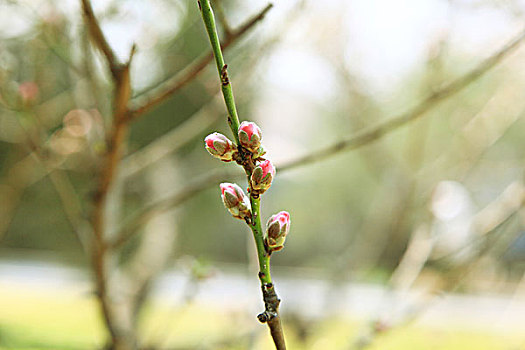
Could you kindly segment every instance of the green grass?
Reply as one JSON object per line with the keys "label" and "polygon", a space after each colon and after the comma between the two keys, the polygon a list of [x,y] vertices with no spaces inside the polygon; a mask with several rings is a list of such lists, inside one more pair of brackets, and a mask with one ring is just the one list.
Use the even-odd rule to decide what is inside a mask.
{"label": "green grass", "polygon": [[[93,296],[84,291],[88,289],[51,291],[0,284],[0,349],[93,349],[102,347],[105,337],[105,331],[98,313],[98,306]],[[202,346],[213,349],[247,349],[250,345],[254,349],[273,349],[266,327],[257,323],[255,316],[241,310],[224,312],[214,307],[199,305],[184,307],[169,307],[164,304],[149,305],[142,318],[142,339],[154,343],[160,342],[173,348],[190,349]],[[449,325],[431,328],[412,324],[388,331],[376,338],[369,349],[376,350],[420,349],[425,350],[499,350],[524,349],[524,336],[520,334],[504,334],[496,332],[476,332],[464,330],[460,327]],[[320,350],[331,349],[346,349],[362,328],[363,324],[344,319],[332,319],[311,324],[307,329],[289,319],[285,319],[286,334],[290,349]],[[305,332],[309,337],[299,336]]]}

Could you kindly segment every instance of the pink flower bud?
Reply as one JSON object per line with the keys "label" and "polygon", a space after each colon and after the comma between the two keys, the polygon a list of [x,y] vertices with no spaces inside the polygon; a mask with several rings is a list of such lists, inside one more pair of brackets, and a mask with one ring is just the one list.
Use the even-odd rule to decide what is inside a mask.
{"label": "pink flower bud", "polygon": [[239,139],[239,143],[244,147],[249,150],[253,152],[257,152],[261,144],[262,136],[261,130],[255,123],[251,122],[243,121],[240,125],[238,133]]}
{"label": "pink flower bud", "polygon": [[266,244],[270,251],[277,251],[283,248],[286,237],[289,231],[291,222],[289,213],[285,211],[280,212],[271,216],[268,221],[266,226],[267,226],[266,232],[265,239]]}
{"label": "pink flower bud", "polygon": [[39,88],[37,84],[31,81],[27,81],[22,83],[18,86],[18,92],[20,96],[23,103],[26,104],[30,104],[34,102],[38,96],[39,92]]}
{"label": "pink flower bud", "polygon": [[236,146],[227,137],[220,133],[215,132],[209,135],[205,139],[205,146],[207,151],[213,156],[223,161],[228,162],[232,161],[232,157],[236,150]]}
{"label": "pink flower bud", "polygon": [[272,182],[275,175],[275,169],[273,165],[270,160],[264,160],[257,165],[253,171],[251,177],[251,184],[253,189],[258,190],[261,194],[265,191],[270,187]]}
{"label": "pink flower bud", "polygon": [[231,183],[221,183],[220,186],[222,195],[221,195],[223,202],[225,206],[235,218],[242,219],[246,218],[251,216],[250,206],[250,202],[248,197],[244,193],[242,189],[238,185]]}

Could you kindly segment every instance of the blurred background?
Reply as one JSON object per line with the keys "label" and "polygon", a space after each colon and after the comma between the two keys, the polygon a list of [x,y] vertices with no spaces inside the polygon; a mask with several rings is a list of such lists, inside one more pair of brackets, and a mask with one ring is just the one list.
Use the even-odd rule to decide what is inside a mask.
{"label": "blurred background", "polygon": [[[265,147],[279,170],[261,205],[264,218],[283,209],[291,212],[292,227],[284,250],[272,256],[273,277],[280,297],[286,336],[292,349],[525,349],[525,229],[524,220],[525,98],[525,48],[517,47],[493,67],[477,68],[484,60],[505,50],[505,45],[524,29],[525,2],[516,0],[384,0],[276,1],[265,17],[240,36],[236,30],[268,5],[263,1],[220,0],[214,2],[221,38],[235,38],[225,53],[241,120],[253,120],[262,128]],[[89,254],[89,219],[112,114],[112,80],[102,55],[90,44],[79,1],[0,0],[0,327],[0,349],[102,349],[108,334],[98,307]],[[110,196],[109,238],[130,233],[110,258],[109,295],[116,309],[122,308],[122,322],[143,349],[271,349],[269,333],[255,318],[262,306],[253,239],[246,225],[231,218],[220,201],[219,181],[235,181],[246,187],[240,168],[215,161],[203,148],[203,137],[216,130],[230,136],[215,66],[210,64],[181,88],[132,123],[117,182]],[[196,1],[166,0],[93,1],[93,8],[109,43],[121,61],[125,61],[133,44],[138,48],[131,66],[132,104],[137,106],[171,78],[180,79],[210,49]],[[398,127],[387,127],[378,137],[300,166],[293,161],[382,124],[393,118],[411,120]],[[477,69],[476,79],[459,84],[461,89],[448,89],[449,84]]]}

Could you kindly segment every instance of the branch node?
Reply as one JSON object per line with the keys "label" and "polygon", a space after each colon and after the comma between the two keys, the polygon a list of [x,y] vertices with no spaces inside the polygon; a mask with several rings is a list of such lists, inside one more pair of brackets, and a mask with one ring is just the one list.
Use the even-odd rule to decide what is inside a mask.
{"label": "branch node", "polygon": [[[227,64],[224,64],[224,65],[221,70],[221,76],[220,74],[221,82],[222,86],[226,86],[230,84],[230,83],[227,70]],[[230,120],[230,117],[229,118]]]}
{"label": "branch node", "polygon": [[[278,309],[280,302],[280,300],[277,295],[275,291],[273,283],[263,283],[261,286],[265,307],[265,311],[261,313],[257,316],[258,320],[262,323],[266,323],[277,317],[278,317]],[[261,271],[258,276],[261,277]]]}

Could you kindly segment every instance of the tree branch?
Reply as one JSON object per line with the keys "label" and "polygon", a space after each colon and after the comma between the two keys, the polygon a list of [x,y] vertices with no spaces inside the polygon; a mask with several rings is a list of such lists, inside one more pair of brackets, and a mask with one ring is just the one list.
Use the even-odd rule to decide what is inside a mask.
{"label": "tree branch", "polygon": [[278,167],[277,171],[284,171],[327,159],[345,150],[352,150],[370,143],[395,130],[421,117],[439,103],[456,94],[489,71],[510,54],[517,49],[525,38],[525,31],[523,31],[511,40],[495,53],[483,61],[476,67],[469,72],[430,94],[429,96],[409,111],[404,113],[378,125],[370,127],[362,131],[357,133],[349,138],[338,142],[332,145],[293,160]]}
{"label": "tree branch", "polygon": [[[331,146],[296,159],[276,167],[279,173],[291,170],[301,166],[321,161],[343,151],[356,149],[377,140],[398,128],[422,116],[433,108],[440,102],[455,95],[471,83],[485,74],[518,47],[525,38],[525,32],[522,33],[465,75],[454,80],[443,88],[439,89],[411,110],[378,125],[374,127],[369,128]],[[172,196],[161,201],[152,203],[133,216],[140,219],[135,219],[136,224],[146,222],[148,218],[154,216],[157,211],[162,212],[176,207],[200,192],[217,185],[228,177],[233,175],[226,172],[220,172],[199,178],[189,183],[188,188]],[[127,225],[120,230],[118,236],[124,232],[131,237],[136,229]]]}
{"label": "tree branch", "polygon": [[123,159],[122,170],[122,174],[124,178],[131,176],[179,149],[201,133],[208,129],[217,121],[220,115],[216,110],[220,101],[216,96],[210,102],[181,124],[153,141],[139,150],[129,155]]}
{"label": "tree branch", "polygon": [[[389,281],[389,286],[396,290],[408,291],[429,261],[435,262],[448,259],[476,244],[485,244],[485,247],[481,248],[460,266],[454,265],[448,266],[446,271],[455,269],[460,270],[458,276],[449,280],[447,286],[438,291],[427,292],[430,301],[417,308],[413,305],[407,308],[410,312],[406,312],[401,319],[394,324],[389,325],[381,318],[369,321],[372,326],[367,333],[360,336],[352,343],[351,349],[364,349],[369,347],[380,335],[414,321],[430,306],[431,302],[446,292],[450,293],[459,288],[461,280],[472,270],[481,257],[494,247],[494,244],[488,244],[488,239],[502,231],[516,216],[525,204],[525,190],[523,184],[519,182],[513,182],[496,199],[481,210],[474,217],[475,224],[479,220],[484,221],[487,214],[492,217],[490,225],[477,225],[476,232],[478,236],[458,249],[443,256],[431,258],[436,237],[430,237],[426,227],[427,232],[422,232],[417,238],[418,232],[413,233],[408,246],[398,266],[393,272]],[[381,326],[388,325],[387,329]]]}
{"label": "tree branch", "polygon": [[[177,91],[183,87],[201,73],[204,69],[213,59],[213,54],[210,52],[196,60],[183,70],[175,75],[167,81],[161,85],[152,89],[145,97],[136,98],[132,100],[132,106],[130,109],[130,118],[134,120],[163,102]],[[231,35],[221,44],[224,51],[238,40],[256,24],[263,19],[266,14],[274,5],[269,4],[257,14],[248,20],[243,24],[231,32]]]}
{"label": "tree branch", "polygon": [[[264,241],[264,234],[262,229],[260,213],[260,195],[249,180],[249,186],[248,190],[250,194],[251,212],[250,220],[246,221],[252,232],[256,246],[259,269],[258,276],[261,284],[263,299],[265,306],[265,311],[257,316],[261,323],[267,323],[275,346],[277,350],[286,350],[286,346],[279,313],[279,308],[280,300],[276,294],[270,273],[270,258],[271,250],[268,251]],[[239,141],[239,120],[235,103],[232,86],[228,76],[227,66],[224,60],[216,27],[214,15],[209,0],[197,0],[201,14],[208,36],[213,51],[225,104],[228,111],[228,123],[231,129],[234,139],[239,151],[238,153],[239,157],[236,161],[238,165],[242,167],[249,179],[254,170],[254,158],[252,153],[243,151],[242,146]]]}
{"label": "tree branch", "polygon": [[107,149],[101,162],[101,171],[98,178],[99,184],[94,200],[94,205],[91,220],[93,230],[94,244],[92,250],[92,261],[98,297],[100,301],[101,309],[105,322],[111,336],[112,345],[115,349],[134,348],[134,340],[121,327],[116,320],[115,314],[108,290],[107,261],[109,250],[106,242],[108,199],[111,190],[117,176],[118,167],[125,149],[129,117],[128,103],[131,95],[130,66],[135,50],[135,44],[131,50],[128,61],[124,64],[120,63],[108,43],[95,17],[89,0],[82,0],[82,7],[86,24],[94,44],[103,53],[112,75],[114,85],[113,108],[113,115],[112,124],[107,139]]}
{"label": "tree branch", "polygon": [[105,57],[107,63],[114,78],[116,78],[117,72],[120,65],[116,56],[106,39],[95,16],[90,0],[82,0],[82,10],[84,15],[85,21],[87,26],[92,40],[95,46],[102,52]]}

